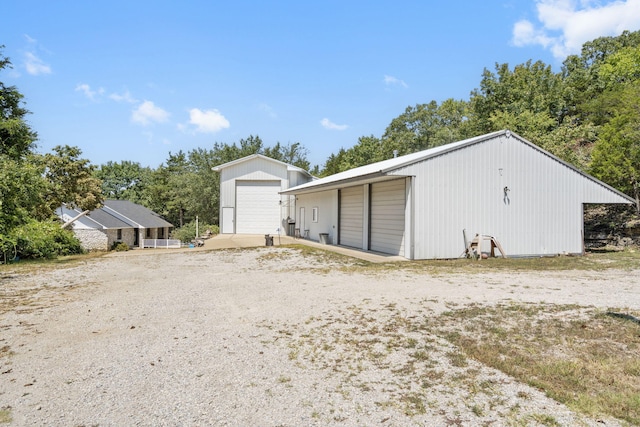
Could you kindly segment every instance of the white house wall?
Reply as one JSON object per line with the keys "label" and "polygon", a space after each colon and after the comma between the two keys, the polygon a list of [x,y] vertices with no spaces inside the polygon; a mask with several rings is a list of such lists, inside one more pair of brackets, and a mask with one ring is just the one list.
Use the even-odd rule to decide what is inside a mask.
{"label": "white house wall", "polygon": [[516,138],[502,136],[472,145],[393,171],[394,175],[415,176],[413,183],[414,219],[414,259],[441,258],[457,258],[464,251],[463,228],[470,239],[477,233],[494,236],[502,245],[507,255],[540,255],[582,252],[583,203],[625,203],[619,195]]}
{"label": "white house wall", "polygon": [[[309,237],[311,240],[318,241],[320,232],[329,234],[328,243],[337,244],[337,237],[338,215],[337,211],[338,201],[338,190],[329,190],[315,193],[297,195],[298,199],[296,203],[299,213],[299,208],[304,207],[305,215],[305,226],[309,231]],[[318,222],[312,222],[312,212],[314,207],[318,207]],[[297,224],[301,223],[298,218]]]}

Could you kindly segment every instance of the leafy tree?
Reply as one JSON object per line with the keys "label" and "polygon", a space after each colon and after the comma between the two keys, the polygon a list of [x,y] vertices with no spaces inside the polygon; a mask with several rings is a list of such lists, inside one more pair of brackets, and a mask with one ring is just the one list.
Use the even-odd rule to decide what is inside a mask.
{"label": "leafy tree", "polygon": [[148,181],[151,169],[147,167],[142,167],[139,163],[130,161],[113,162],[109,161],[94,171],[93,176],[102,181],[102,191],[106,198],[121,200],[127,200],[138,203],[143,200],[143,191]]}
{"label": "leafy tree", "polygon": [[216,166],[214,150],[207,150],[198,148],[193,150],[188,153],[188,158],[192,173],[189,180],[189,185],[191,201],[189,205],[191,212],[190,219],[193,220],[192,216],[197,215],[203,224],[214,224],[218,222],[219,200],[219,174],[211,169]]}
{"label": "leafy tree", "polygon": [[43,158],[45,169],[44,176],[48,183],[47,199],[53,211],[64,203],[78,207],[83,210],[92,210],[102,206],[103,198],[100,180],[93,176],[94,166],[90,164],[89,160],[79,158],[82,152],[78,147],[64,146],[57,146],[53,148],[54,153],[46,153]]}
{"label": "leafy tree", "polygon": [[180,151],[176,154],[169,153],[169,157],[165,164],[159,166],[150,176],[149,184],[145,190],[144,204],[162,216],[170,222],[179,226],[183,225],[185,221],[185,211],[187,210],[189,202],[189,188],[188,184],[190,171],[187,158],[184,152]]}
{"label": "leafy tree", "polygon": [[22,161],[10,158],[5,155],[0,155],[0,236],[8,234],[14,228],[24,223],[30,218],[47,219],[51,212],[42,208],[44,202],[43,195],[47,184],[42,178],[42,169],[37,161]]}
{"label": "leafy tree", "polygon": [[264,148],[262,154],[268,157],[293,165],[305,170],[309,170],[310,164],[308,160],[307,161],[308,150],[298,142],[292,144],[282,145],[278,142],[275,146]]}
{"label": "leafy tree", "polygon": [[342,147],[337,154],[331,154],[325,162],[322,171],[317,175],[323,177],[335,174],[340,172],[344,170],[342,164],[343,166],[343,160],[346,154],[346,150]]}
{"label": "leafy tree", "polygon": [[560,124],[564,107],[564,103],[561,97],[562,91],[562,79],[560,75],[553,72],[550,66],[540,61],[535,62],[529,61],[524,64],[517,65],[511,70],[507,64],[496,64],[494,73],[485,69],[483,75],[479,89],[473,90],[471,98],[471,102],[473,113],[473,124],[478,133],[490,132],[507,128],[514,131],[535,143],[539,143],[540,136],[551,131]]}
{"label": "leafy tree", "polygon": [[381,158],[390,158],[396,150],[399,155],[411,153],[462,139],[468,135],[468,104],[464,101],[449,99],[440,105],[435,101],[406,108],[404,113],[392,120],[382,137]]}
{"label": "leafy tree", "polygon": [[612,119],[603,126],[599,139],[595,145],[592,154],[591,173],[595,176],[625,192],[635,198],[637,210],[640,214],[640,106],[637,101],[640,97],[640,82],[635,82],[623,86],[614,92],[613,98],[618,100]]}
{"label": "leafy tree", "polygon": [[[0,81],[0,239],[6,238],[7,233],[17,226],[26,222],[28,218],[37,216],[42,210],[38,208],[43,201],[42,195],[45,184],[41,177],[42,172],[31,151],[34,147],[37,134],[31,130],[25,119],[28,112],[22,105],[23,95],[13,86],[7,86]],[[10,60],[0,55],[0,71],[11,67]]]}
{"label": "leafy tree", "polygon": [[[23,95],[13,86],[7,86],[2,82],[0,82],[0,156],[6,156],[12,159],[20,159],[32,151],[38,135],[29,127],[25,120],[25,116],[29,113],[22,105]],[[5,47],[0,44],[0,71],[6,68],[11,68],[11,63],[9,59],[1,55],[1,50]]]}
{"label": "leafy tree", "polygon": [[609,61],[616,56],[618,52],[626,48],[640,46],[640,31],[633,32],[625,31],[618,37],[602,37],[586,43],[582,46],[581,55],[569,55],[563,63],[562,74],[564,83],[563,94],[564,103],[566,107],[564,114],[572,117],[581,123],[589,119],[588,112],[582,108],[602,94],[608,87],[609,76],[601,73],[601,68]]}

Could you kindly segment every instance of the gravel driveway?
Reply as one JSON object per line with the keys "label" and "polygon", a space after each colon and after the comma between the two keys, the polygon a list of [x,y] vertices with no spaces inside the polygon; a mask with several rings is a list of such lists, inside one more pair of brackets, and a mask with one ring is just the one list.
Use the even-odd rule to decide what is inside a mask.
{"label": "gravel driveway", "polygon": [[[568,303],[588,306],[640,308],[640,271],[517,273],[438,274],[416,273],[403,269],[353,272],[291,248],[276,247],[208,252],[153,253],[134,256],[110,256],[87,261],[80,265],[35,275],[1,276],[0,351],[0,407],[12,415],[11,425],[94,426],[278,426],[536,425],[534,414],[551,414],[562,425],[620,425],[614,420],[592,420],[581,417],[537,391],[502,374],[472,361],[465,368],[453,365],[446,355],[457,350],[442,338],[397,327],[395,337],[431,342],[430,367],[419,368],[413,375],[402,375],[406,354],[401,351],[384,354],[385,341],[375,338],[375,332],[401,319],[418,319],[436,315],[451,307],[474,303],[490,304],[507,301]],[[428,392],[424,392],[426,380],[434,365],[441,375],[430,379]],[[492,409],[481,414],[474,410],[479,404]],[[477,389],[479,383],[491,385],[490,391]]]}

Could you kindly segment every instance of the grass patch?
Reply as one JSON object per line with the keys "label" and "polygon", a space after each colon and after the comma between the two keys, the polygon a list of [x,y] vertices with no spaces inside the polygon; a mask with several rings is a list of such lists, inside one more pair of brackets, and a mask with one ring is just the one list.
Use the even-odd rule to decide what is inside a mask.
{"label": "grass patch", "polygon": [[10,408],[3,408],[1,409],[0,410],[0,424],[8,424],[12,422],[12,417]]}
{"label": "grass patch", "polygon": [[494,258],[478,261],[466,259],[406,261],[398,262],[374,263],[354,258],[325,249],[299,244],[285,246],[298,250],[304,256],[313,257],[317,259],[319,263],[327,263],[332,265],[332,269],[347,272],[369,274],[373,275],[390,271],[404,271],[437,275],[454,273],[459,274],[480,273],[494,271],[564,271],[568,270],[591,271],[603,271],[611,269],[636,270],[640,267],[640,251],[636,249],[630,249],[612,252],[588,252],[582,256],[552,256],[525,258]]}
{"label": "grass patch", "polygon": [[[636,425],[640,424],[640,363],[638,356],[640,349],[640,325],[628,319],[608,315],[593,308],[570,306],[539,305],[501,305],[488,307],[474,306],[448,312],[437,320],[443,334],[469,357],[502,371],[521,381],[543,390],[552,398],[579,412],[592,416],[611,416]],[[556,425],[553,420],[547,418],[535,420],[545,425]],[[629,313],[624,310],[614,310],[636,316],[640,313]]]}
{"label": "grass patch", "polygon": [[0,280],[5,276],[9,276],[13,274],[35,274],[57,269],[64,268],[73,267],[87,261],[97,258],[103,257],[108,252],[87,252],[89,253],[57,257],[54,259],[25,259],[7,264],[0,264]]}

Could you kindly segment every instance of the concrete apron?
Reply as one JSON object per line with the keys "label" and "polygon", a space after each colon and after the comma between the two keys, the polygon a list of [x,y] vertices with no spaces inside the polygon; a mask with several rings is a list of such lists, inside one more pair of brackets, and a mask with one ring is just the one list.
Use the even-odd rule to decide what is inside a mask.
{"label": "concrete apron", "polygon": [[[273,238],[273,246],[301,244],[318,248],[324,250],[332,251],[337,253],[375,263],[379,263],[403,261],[408,261],[405,257],[361,250],[328,244],[324,244],[308,239],[298,239],[288,236],[271,235]],[[257,247],[262,246],[266,246],[266,239],[264,235],[219,234],[212,238],[205,240],[204,246],[196,249],[202,250]],[[195,250],[196,248],[190,249]]]}
{"label": "concrete apron", "polygon": [[[185,247],[178,249],[159,249],[147,248],[143,249],[137,248],[134,250],[123,252],[110,252],[107,256],[124,256],[141,255],[159,253],[184,252],[210,250],[218,250],[240,248],[248,248],[266,246],[266,240],[265,235],[224,234],[220,234],[211,238],[204,240],[204,245],[200,247]],[[298,244],[302,244],[324,250],[335,252],[347,256],[375,263],[379,263],[407,261],[404,257],[354,249],[346,247],[320,243],[309,239],[297,239],[287,236],[270,235],[273,239],[273,246],[280,246]]]}

